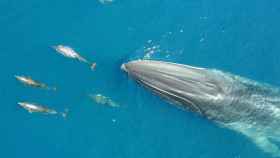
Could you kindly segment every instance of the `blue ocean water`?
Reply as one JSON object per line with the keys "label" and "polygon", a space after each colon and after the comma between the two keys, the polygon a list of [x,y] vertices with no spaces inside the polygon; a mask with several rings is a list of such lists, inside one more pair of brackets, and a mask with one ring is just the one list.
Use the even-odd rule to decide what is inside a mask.
{"label": "blue ocean water", "polygon": [[[122,63],[133,59],[146,58],[157,59],[204,67],[215,68],[241,75],[258,81],[280,86],[280,52],[279,36],[280,32],[280,2],[275,0],[269,1],[258,0],[254,1],[229,0],[225,1],[185,0],[116,0],[109,4],[103,4],[96,0],[89,1],[65,0],[57,1],[53,0],[43,1],[27,0],[23,1],[4,0],[0,2],[0,57],[1,62],[0,87],[1,108],[0,113],[0,153],[1,157],[15,158],[22,157],[37,157],[48,158],[52,157],[83,158],[101,157],[106,158],[213,158],[271,158],[246,137],[238,133],[217,126],[211,122],[188,112],[182,111],[156,97],[128,78],[119,68]],[[68,107],[69,113],[67,118],[29,113],[16,104],[20,101],[37,102],[61,111]],[[88,65],[60,56],[49,46],[64,44],[72,47],[88,60],[97,62],[96,71],[91,71]],[[57,86],[58,90],[54,92],[35,89],[24,87],[13,78],[16,74],[30,76],[49,85]],[[86,96],[91,93],[100,93],[111,98],[122,107],[112,108],[97,104]]]}

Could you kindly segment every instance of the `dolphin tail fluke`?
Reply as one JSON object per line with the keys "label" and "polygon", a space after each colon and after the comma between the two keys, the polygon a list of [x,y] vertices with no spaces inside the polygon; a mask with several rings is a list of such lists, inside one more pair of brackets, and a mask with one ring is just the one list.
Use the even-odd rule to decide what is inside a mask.
{"label": "dolphin tail fluke", "polygon": [[63,118],[66,119],[68,115],[69,109],[67,108],[64,110],[65,111],[60,113]]}
{"label": "dolphin tail fluke", "polygon": [[46,90],[58,91],[57,90],[57,88],[55,87],[50,87],[46,85],[43,85],[40,87]]}
{"label": "dolphin tail fluke", "polygon": [[91,70],[95,70],[96,66],[96,65],[95,61],[93,64],[92,62],[90,66]]}
{"label": "dolphin tail fluke", "polygon": [[57,91],[57,87],[47,87],[46,89],[48,90]]}
{"label": "dolphin tail fluke", "polygon": [[57,91],[57,88],[55,87],[50,88],[54,91]]}
{"label": "dolphin tail fluke", "polygon": [[91,70],[95,70],[96,66],[96,63],[94,62],[92,63],[90,62],[86,59],[82,57],[77,58],[79,59],[79,61],[83,62],[90,65]]}

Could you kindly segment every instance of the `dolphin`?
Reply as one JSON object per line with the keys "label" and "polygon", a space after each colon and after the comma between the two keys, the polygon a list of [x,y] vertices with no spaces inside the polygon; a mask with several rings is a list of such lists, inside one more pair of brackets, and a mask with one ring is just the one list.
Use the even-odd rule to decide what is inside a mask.
{"label": "dolphin", "polygon": [[23,76],[15,75],[15,77],[17,80],[25,85],[30,86],[35,88],[39,88],[48,90],[52,90],[56,91],[56,87],[50,87],[47,85],[38,81],[32,79],[31,77],[27,76]]}
{"label": "dolphin", "polygon": [[69,110],[69,109],[66,108],[64,111],[65,112],[57,112],[56,110],[48,108],[47,106],[41,105],[36,103],[28,102],[18,102],[18,105],[26,110],[30,113],[39,113],[52,115],[56,115],[60,114],[63,118],[66,118],[68,114]]}
{"label": "dolphin", "polygon": [[161,97],[183,109],[188,110],[197,114],[214,122],[221,127],[225,127],[238,132],[246,136],[256,144],[261,149],[265,152],[275,157],[280,157],[280,151],[276,143],[280,143],[280,90],[267,84],[264,84],[229,73],[214,69],[202,68],[162,61],[144,60],[137,60],[122,64],[121,68],[128,73],[128,75],[142,85]]}
{"label": "dolphin", "polygon": [[20,102],[18,102],[18,105],[25,109],[30,113],[37,113],[52,114],[58,114],[58,112],[52,109],[50,109],[44,106],[40,105],[36,103]]}
{"label": "dolphin", "polygon": [[53,49],[57,51],[56,52],[68,58],[77,59],[79,61],[90,65],[90,67],[93,71],[96,67],[96,63],[95,62],[91,63],[83,57],[77,52],[72,48],[68,46],[62,45],[58,45],[56,46],[52,46]]}
{"label": "dolphin", "polygon": [[105,96],[101,94],[90,94],[88,95],[90,98],[91,99],[97,103],[97,104],[106,105],[110,107],[117,108],[121,106],[108,97]]}

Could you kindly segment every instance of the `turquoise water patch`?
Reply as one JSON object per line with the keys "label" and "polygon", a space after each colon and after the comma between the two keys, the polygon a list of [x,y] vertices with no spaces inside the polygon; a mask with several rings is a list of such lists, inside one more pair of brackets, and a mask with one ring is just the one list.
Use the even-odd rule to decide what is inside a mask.
{"label": "turquoise water patch", "polygon": [[[73,0],[63,1],[28,1],[1,0],[0,5],[0,58],[1,62],[0,87],[1,107],[0,116],[1,124],[0,128],[1,132],[0,155],[4,157],[14,158],[21,157],[52,157],[85,158],[100,157],[107,158],[111,157],[122,158],[168,158],[172,157],[181,158],[191,157],[202,158],[246,158],[250,157],[259,158],[272,157],[258,148],[246,137],[218,126],[207,120],[189,112],[185,112],[178,109],[150,93],[130,79],[120,69],[121,64],[130,60],[146,58],[163,60],[204,67],[215,68],[241,75],[258,81],[280,86],[280,76],[279,63],[280,59],[279,28],[280,5],[278,1],[241,1],[231,0],[227,1],[177,0],[172,1],[148,0],[116,0],[109,4],[104,5],[97,0],[89,1],[77,1]],[[29,113],[16,104],[20,101],[37,102],[59,111],[69,108],[67,118]],[[51,47],[58,44],[69,45],[86,58],[97,63],[95,72],[91,70],[88,65],[69,59],[57,54]],[[58,88],[55,92],[26,87],[15,80],[14,75],[27,75]],[[89,98],[88,94],[102,94],[120,105],[117,109],[98,104]]]}

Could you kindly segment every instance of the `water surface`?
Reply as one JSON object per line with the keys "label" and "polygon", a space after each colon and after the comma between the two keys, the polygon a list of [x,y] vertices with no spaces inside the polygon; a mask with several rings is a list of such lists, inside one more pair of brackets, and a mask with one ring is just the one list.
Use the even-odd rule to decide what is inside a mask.
{"label": "water surface", "polygon": [[[226,158],[266,158],[271,157],[259,149],[247,138],[239,134],[217,126],[213,123],[188,112],[184,112],[166,103],[132,81],[119,69],[122,62],[134,59],[144,58],[158,59],[204,67],[215,68],[241,75],[258,81],[280,86],[280,71],[279,67],[280,57],[279,31],[280,23],[280,2],[274,0],[270,1],[252,0],[247,1],[235,0],[222,1],[188,0],[116,0],[110,4],[103,4],[96,0],[89,1],[65,0],[58,1],[52,0],[46,1],[24,0],[26,1],[2,0],[0,4],[0,58],[1,62],[0,87],[1,108],[0,115],[1,124],[0,129],[0,156],[9,158],[26,157],[34,158],[39,156],[43,158],[55,157],[82,158],[102,157],[107,158],[168,158],[172,157],[181,158]],[[17,101],[31,101],[48,105],[52,108],[62,111],[66,108],[70,109],[68,118],[48,116],[37,114],[30,114],[17,106]],[[64,44],[72,47],[88,60],[97,62],[97,68],[94,72],[86,65],[56,54],[50,45]],[[13,78],[14,74],[29,75],[36,79],[58,87],[57,92],[40,90],[24,87]],[[120,108],[112,108],[97,104],[86,96],[91,93],[95,94],[99,93],[109,97],[120,105]]]}

